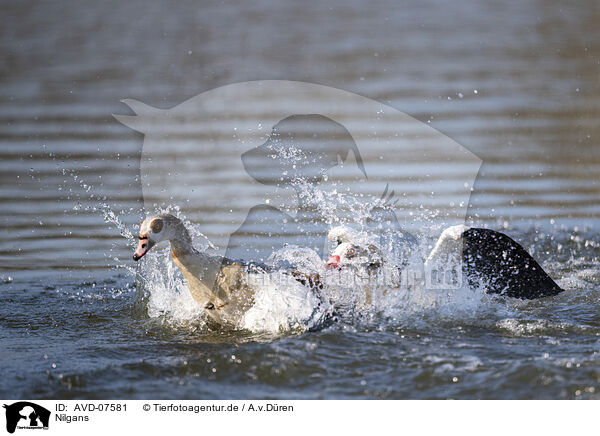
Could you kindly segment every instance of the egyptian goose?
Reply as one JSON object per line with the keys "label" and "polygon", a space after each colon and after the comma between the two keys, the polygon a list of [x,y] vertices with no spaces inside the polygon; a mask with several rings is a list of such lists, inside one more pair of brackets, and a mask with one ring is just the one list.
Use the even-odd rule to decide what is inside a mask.
{"label": "egyptian goose", "polygon": [[[183,275],[190,293],[196,302],[205,309],[210,319],[219,326],[234,328],[243,327],[243,319],[254,303],[255,291],[251,276],[272,271],[272,267],[262,264],[233,260],[220,256],[200,252],[193,247],[191,237],[186,227],[180,219],[170,214],[161,214],[147,217],[140,226],[138,247],[133,256],[134,261],[138,261],[154,246],[163,241],[170,241],[172,259]],[[317,275],[313,275],[290,269],[282,273],[292,278],[295,285],[299,283],[317,292],[321,286]]]}

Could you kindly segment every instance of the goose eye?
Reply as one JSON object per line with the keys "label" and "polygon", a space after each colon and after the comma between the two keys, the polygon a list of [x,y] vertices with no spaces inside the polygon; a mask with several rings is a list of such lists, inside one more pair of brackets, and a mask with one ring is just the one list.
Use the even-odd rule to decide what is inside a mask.
{"label": "goose eye", "polygon": [[337,244],[338,246],[342,244],[342,242],[341,238],[338,237],[336,241],[337,241]]}
{"label": "goose eye", "polygon": [[155,219],[151,224],[151,229],[153,233],[160,233],[164,225],[162,220],[160,219]]}

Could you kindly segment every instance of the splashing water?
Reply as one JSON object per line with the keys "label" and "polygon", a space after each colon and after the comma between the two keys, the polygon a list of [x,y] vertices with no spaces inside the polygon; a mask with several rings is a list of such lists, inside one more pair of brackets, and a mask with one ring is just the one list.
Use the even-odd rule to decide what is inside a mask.
{"label": "splashing water", "polygon": [[[246,313],[239,327],[244,330],[273,333],[298,332],[321,328],[329,319],[336,318],[349,324],[381,327],[387,325],[413,325],[432,319],[479,319],[493,312],[510,318],[512,309],[503,300],[487,295],[484,289],[472,289],[467,285],[434,290],[422,281],[407,279],[393,262],[385,262],[375,275],[365,267],[332,274],[325,271],[324,262],[312,249],[289,245],[271,254],[266,263],[279,269],[293,269],[307,275],[318,275],[322,281],[320,290],[316,291],[280,271],[247,274],[250,285],[255,291],[253,305]],[[159,245],[136,268],[124,267],[136,277],[138,300],[149,319],[160,319],[162,324],[177,326],[192,325],[200,329],[209,328],[204,310],[192,299],[181,274],[172,261],[168,247]],[[335,185],[330,191],[304,183],[302,188],[312,205],[321,209],[324,216],[331,217],[329,227],[342,223],[355,226],[357,244],[373,244],[379,236],[366,223],[373,207],[380,204],[378,199],[366,199],[340,192]],[[429,250],[438,230],[437,226],[428,233],[422,232],[419,246],[403,270],[422,275],[424,254]],[[175,206],[157,212],[174,214],[183,221],[193,237],[196,248],[203,253],[218,249]],[[102,207],[105,221],[116,225],[122,236],[134,242],[134,236],[109,207]],[[380,247],[383,258],[392,258],[391,247]],[[348,219],[338,219],[338,210],[346,210]]]}
{"label": "splashing water", "polygon": [[242,322],[242,328],[253,331],[284,332],[289,330],[302,332],[319,327],[330,313],[331,306],[311,289],[292,278],[287,276],[287,280],[281,280],[283,275],[276,273],[271,274],[251,275],[250,285],[256,290],[254,297],[254,305],[246,313]]}
{"label": "splashing water", "polygon": [[146,256],[147,260],[139,265],[136,271],[136,278],[138,297],[143,303],[147,316],[151,318],[161,318],[164,323],[173,325],[182,324],[195,324],[202,328],[206,326],[204,311],[195,301],[189,292],[181,274],[170,258],[170,249],[165,245],[162,249],[155,250],[154,255]]}

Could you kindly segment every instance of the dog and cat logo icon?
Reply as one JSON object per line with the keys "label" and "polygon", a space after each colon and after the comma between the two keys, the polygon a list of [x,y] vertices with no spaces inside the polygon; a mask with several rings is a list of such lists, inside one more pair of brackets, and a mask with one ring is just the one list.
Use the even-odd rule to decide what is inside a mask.
{"label": "dog and cat logo icon", "polygon": [[48,429],[51,412],[45,408],[32,402],[21,401],[8,405],[4,405],[6,417],[6,429],[10,434],[14,433],[16,429]]}

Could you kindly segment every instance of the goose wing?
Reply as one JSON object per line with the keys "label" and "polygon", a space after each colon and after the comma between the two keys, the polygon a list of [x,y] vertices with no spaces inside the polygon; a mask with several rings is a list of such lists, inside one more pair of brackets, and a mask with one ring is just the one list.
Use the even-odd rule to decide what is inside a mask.
{"label": "goose wing", "polygon": [[484,283],[489,293],[495,293],[522,299],[532,299],[556,295],[563,291],[543,269],[539,264],[521,245],[505,234],[489,229],[471,228],[462,232],[463,246],[463,270],[472,286],[476,286],[481,279]]}

